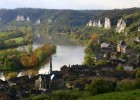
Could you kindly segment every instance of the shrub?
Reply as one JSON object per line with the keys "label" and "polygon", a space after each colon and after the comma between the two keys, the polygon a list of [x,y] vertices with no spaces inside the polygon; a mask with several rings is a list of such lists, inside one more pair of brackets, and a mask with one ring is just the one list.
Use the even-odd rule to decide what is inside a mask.
{"label": "shrub", "polygon": [[116,82],[114,81],[102,79],[97,79],[99,80],[95,80],[94,83],[86,85],[86,88],[85,89],[94,95],[99,94],[111,92],[115,90],[116,86]]}

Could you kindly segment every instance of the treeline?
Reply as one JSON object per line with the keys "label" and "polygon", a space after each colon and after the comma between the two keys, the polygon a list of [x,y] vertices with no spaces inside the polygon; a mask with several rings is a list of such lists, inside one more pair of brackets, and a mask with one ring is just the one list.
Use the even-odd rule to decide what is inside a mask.
{"label": "treeline", "polygon": [[[5,9],[1,9],[0,12],[0,18],[2,18],[2,20],[0,23],[7,26],[11,25],[16,26],[20,26],[21,23],[24,27],[24,24],[22,23],[14,22],[17,16],[17,15],[21,15],[25,17],[26,20],[27,16],[30,18],[32,25],[36,22],[36,20],[40,19],[42,24],[45,26],[50,26],[52,31],[50,32],[63,32],[65,31],[66,33],[70,31],[71,31],[72,28],[77,27],[81,27],[86,25],[88,21],[93,19],[96,20],[100,19],[102,23],[103,22],[105,17],[110,17],[112,21],[112,26],[116,25],[117,22],[119,18],[124,17],[122,16],[132,14],[140,10],[139,8],[122,9],[108,10],[59,10],[41,9],[24,8],[20,8],[18,9],[8,9],[10,10]],[[26,25],[28,23],[25,23],[25,27]]]}

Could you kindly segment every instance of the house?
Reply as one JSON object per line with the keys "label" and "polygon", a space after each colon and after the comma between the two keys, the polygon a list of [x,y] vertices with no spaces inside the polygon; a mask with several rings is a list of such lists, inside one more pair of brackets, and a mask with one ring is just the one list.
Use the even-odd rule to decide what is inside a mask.
{"label": "house", "polygon": [[121,40],[119,44],[117,46],[117,52],[128,54],[132,53],[131,52],[131,48],[128,46],[127,46],[125,41],[123,40]]}
{"label": "house", "polygon": [[139,43],[140,43],[140,38],[138,37],[134,39],[134,42]]}
{"label": "house", "polygon": [[101,52],[105,52],[105,53],[113,51],[112,50],[112,45],[104,42],[101,44]]}
{"label": "house", "polygon": [[138,32],[140,32],[140,25],[138,28]]}
{"label": "house", "polygon": [[131,66],[123,66],[123,69],[126,71],[133,71],[133,68],[135,67]]}
{"label": "house", "polygon": [[[35,87],[39,90],[45,90],[47,88],[47,84],[49,84],[50,76],[48,75],[39,75],[38,79],[35,80]],[[48,81],[48,82],[47,83],[47,81]]]}
{"label": "house", "polygon": [[67,76],[68,74],[69,76],[69,70],[70,68],[65,65],[63,66],[62,66],[60,70],[62,74]]}
{"label": "house", "polygon": [[[35,85],[36,89],[44,91],[47,91],[45,90],[50,88],[50,83],[52,88],[58,87],[61,83],[59,80],[62,79],[62,74],[58,71],[52,71],[51,76],[49,74],[41,75],[43,74],[38,75],[35,81]],[[56,86],[57,83],[58,86]]]}

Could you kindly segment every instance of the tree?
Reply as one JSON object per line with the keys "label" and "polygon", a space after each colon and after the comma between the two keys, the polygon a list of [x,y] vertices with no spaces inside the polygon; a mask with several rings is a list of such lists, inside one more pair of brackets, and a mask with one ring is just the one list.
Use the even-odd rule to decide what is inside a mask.
{"label": "tree", "polygon": [[116,70],[121,71],[123,71],[124,70],[122,65],[121,64],[118,64],[117,68],[116,66]]}
{"label": "tree", "polygon": [[9,64],[9,59],[6,57],[4,61],[4,67],[5,71],[7,68],[8,62]]}
{"label": "tree", "polygon": [[127,79],[121,80],[120,84],[117,86],[117,89],[120,91],[125,91],[129,90],[140,89],[140,84],[139,86],[140,82],[140,79],[138,78],[133,80]]}
{"label": "tree", "polygon": [[96,43],[100,38],[101,37],[97,34],[92,34],[91,36],[91,40]]}
{"label": "tree", "polygon": [[23,66],[28,66],[29,58],[28,54],[23,54],[22,56],[21,54],[20,60]]}
{"label": "tree", "polygon": [[126,59],[126,54],[122,53],[120,57],[122,58],[120,59]]}
{"label": "tree", "polygon": [[36,67],[38,64],[39,63],[38,58],[37,56],[33,54],[32,56],[27,55],[29,54],[24,54],[23,56],[22,54],[20,60],[23,66],[28,67]]}
{"label": "tree", "polygon": [[32,54],[33,50],[33,48],[31,44],[29,44],[27,48],[27,50],[28,54]]}
{"label": "tree", "polygon": [[56,53],[56,46],[54,45],[50,45],[50,47],[52,54]]}
{"label": "tree", "polygon": [[115,90],[117,83],[116,85],[116,81],[107,80],[103,79],[96,79],[98,80],[94,80],[94,83],[88,84],[86,85],[85,89],[90,92],[94,95],[99,94],[111,92]]}
{"label": "tree", "polygon": [[136,71],[136,78],[140,78],[140,69],[139,67]]}
{"label": "tree", "polygon": [[106,65],[107,64],[107,60],[103,59],[99,59],[98,61],[97,59],[96,65]]}
{"label": "tree", "polygon": [[89,66],[91,66],[95,65],[95,57],[94,53],[91,48],[89,48],[85,50],[84,63],[85,64]]}

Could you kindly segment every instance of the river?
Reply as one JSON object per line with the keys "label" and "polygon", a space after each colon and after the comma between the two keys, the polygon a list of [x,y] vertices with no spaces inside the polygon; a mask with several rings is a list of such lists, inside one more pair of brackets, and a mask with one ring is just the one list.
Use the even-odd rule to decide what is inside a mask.
{"label": "river", "polygon": [[[68,65],[66,66],[77,64],[81,64],[83,63],[84,55],[84,48],[86,47],[75,45],[57,45],[57,50],[56,55],[55,53],[52,57],[52,69],[53,71],[57,70],[61,70],[59,69],[64,65]],[[49,63],[44,64],[46,65],[40,66],[39,70],[37,69],[32,69],[24,71],[19,72],[15,72],[13,73],[17,73],[17,77],[18,77],[31,74],[33,75],[38,74],[44,74],[49,72]],[[10,72],[6,73],[5,71],[6,74],[0,73],[0,79],[5,80],[5,75],[7,75],[6,78]],[[34,44],[33,47],[34,49],[42,45]]]}
{"label": "river", "polygon": [[[61,45],[57,45],[57,53],[52,56],[52,69],[55,70],[60,70],[60,69],[63,65],[67,65],[67,66],[75,64],[82,64],[84,57],[84,47],[75,45],[63,45],[65,46]],[[45,64],[45,65],[40,67],[39,74],[43,74],[49,71],[49,64]],[[40,45],[34,45],[33,47],[35,48],[39,46]]]}

